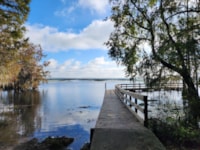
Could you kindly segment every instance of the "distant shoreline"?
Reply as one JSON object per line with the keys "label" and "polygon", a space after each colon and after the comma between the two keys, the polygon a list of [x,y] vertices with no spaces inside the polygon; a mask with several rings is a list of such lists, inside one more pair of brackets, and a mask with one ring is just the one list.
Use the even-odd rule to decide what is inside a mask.
{"label": "distant shoreline", "polygon": [[127,81],[131,79],[125,78],[48,78],[46,79],[50,81],[53,80],[63,81],[68,80],[83,80],[96,81],[100,81],[115,80],[120,80]]}

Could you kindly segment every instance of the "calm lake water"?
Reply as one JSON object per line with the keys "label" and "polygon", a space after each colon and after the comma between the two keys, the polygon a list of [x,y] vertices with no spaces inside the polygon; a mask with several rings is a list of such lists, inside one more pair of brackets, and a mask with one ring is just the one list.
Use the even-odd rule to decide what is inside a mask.
{"label": "calm lake water", "polygon": [[76,138],[69,148],[73,150],[78,150],[85,144],[83,143],[89,142],[90,134],[90,129],[94,127],[102,104],[104,95],[105,87],[106,82],[106,89],[114,89],[114,85],[121,83],[131,83],[130,81],[118,80],[108,80],[104,81],[102,80],[98,81],[94,80],[50,80],[49,82],[40,86],[38,92],[28,92],[21,94],[16,94],[12,91],[6,92],[0,92],[0,123],[1,121],[0,130],[0,149],[3,149],[4,146],[11,146],[28,139],[33,137],[38,138],[40,141],[49,136],[64,136]]}
{"label": "calm lake water", "polygon": [[[40,86],[38,91],[17,94],[12,91],[8,91],[0,92],[0,150],[4,150],[7,147],[12,146],[32,138],[36,138],[42,140],[49,136],[65,136],[75,138],[74,142],[67,148],[71,150],[78,150],[87,142],[89,142],[90,136],[90,129],[95,127],[96,121],[98,117],[104,96],[105,89],[114,89],[115,84],[130,84],[133,82],[126,80],[50,80],[49,82],[41,85]],[[146,92],[141,92],[141,94],[148,96],[148,103],[149,117],[166,119],[164,118],[171,117],[177,118],[184,115],[183,108],[187,106],[182,99],[182,95],[181,91],[162,91]],[[139,102],[142,106],[144,105]]]}

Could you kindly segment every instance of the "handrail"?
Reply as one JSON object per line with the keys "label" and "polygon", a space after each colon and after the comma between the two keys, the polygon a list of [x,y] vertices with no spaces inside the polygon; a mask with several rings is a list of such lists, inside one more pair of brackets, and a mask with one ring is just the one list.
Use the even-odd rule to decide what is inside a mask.
{"label": "handrail", "polygon": [[[169,83],[164,85],[157,87],[146,87],[145,84],[119,84],[115,86],[115,92],[116,94],[122,102],[124,102],[126,106],[137,118],[142,124],[147,127],[148,125],[148,97],[135,92],[136,91],[140,91],[159,90],[164,89],[175,90],[184,88],[182,83]],[[138,100],[143,101],[144,105],[144,107],[142,107],[139,105],[138,104]],[[142,114],[143,112],[144,116],[143,118],[139,116],[138,111],[139,110]],[[133,108],[134,106],[134,110]]]}
{"label": "handrail", "polygon": [[128,89],[139,88],[146,88],[145,84],[139,84],[141,83],[137,84],[119,84],[120,87],[124,89]]}
{"label": "handrail", "polygon": [[148,87],[144,84],[141,83],[137,84],[119,84],[118,87],[119,85],[122,89],[135,91],[138,90],[147,90],[145,91],[152,90],[158,90],[163,89],[176,90],[181,89],[183,88],[183,84],[181,83],[168,83],[163,85],[150,87]]}
{"label": "handrail", "polygon": [[[115,88],[115,92],[116,94],[123,103],[125,103],[125,105],[136,117],[143,125],[144,123],[144,126],[148,127],[148,105],[147,96],[144,96],[137,93],[126,90],[127,88],[127,86],[124,90],[123,88],[124,88],[122,84],[118,85],[116,85]],[[143,101],[144,103],[144,108],[143,108],[139,105],[138,104],[138,100]],[[144,114],[144,117],[143,118],[138,115],[138,110]],[[134,110],[131,108],[134,107]]]}

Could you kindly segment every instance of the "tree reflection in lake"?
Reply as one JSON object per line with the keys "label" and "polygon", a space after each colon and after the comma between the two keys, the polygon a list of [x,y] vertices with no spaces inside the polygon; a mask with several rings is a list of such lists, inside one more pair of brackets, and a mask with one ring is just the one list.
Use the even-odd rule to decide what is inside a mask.
{"label": "tree reflection in lake", "polygon": [[40,105],[41,100],[39,92],[37,91],[32,92],[28,91],[24,93],[15,93],[12,91],[8,91],[6,92],[1,92],[0,101],[0,150],[2,146],[12,145],[18,143],[20,138],[21,139],[33,135],[35,128],[40,126],[41,125],[40,118],[37,114],[38,109]]}
{"label": "tree reflection in lake", "polygon": [[94,127],[98,116],[103,99],[104,95],[105,87],[105,81],[107,84],[107,88],[114,88],[114,85],[124,82],[122,81],[107,81],[103,80],[99,81],[91,80],[53,80],[46,84],[42,84],[39,88],[39,91],[30,92],[22,93],[17,94],[12,91],[4,91],[0,92],[0,150],[5,145],[13,145],[17,143],[22,139],[35,137],[41,140],[49,136],[66,136],[70,137],[75,138],[74,142],[70,146],[71,149],[80,149],[84,143],[89,141],[90,135],[90,128]]}
{"label": "tree reflection in lake", "polygon": [[0,150],[5,145],[13,145],[17,143],[25,138],[30,138],[34,137],[42,140],[49,136],[66,136],[70,137],[75,138],[74,142],[70,146],[71,149],[77,150],[81,148],[85,142],[88,142],[90,138],[90,129],[94,127],[100,110],[104,95],[105,87],[105,83],[107,83],[107,89],[114,89],[114,85],[122,83],[130,83],[129,81],[117,80],[103,80],[99,81],[91,80],[53,80],[48,83],[40,86],[38,91],[22,93],[17,94],[12,91],[5,92],[5,91],[0,92]]}
{"label": "tree reflection in lake", "polygon": [[160,118],[164,119],[168,117],[169,116],[173,117],[171,116],[177,117],[175,116],[179,114],[183,115],[182,113],[183,103],[182,98],[181,91],[171,90],[166,91],[164,90],[159,90],[161,91],[145,92],[143,94],[148,96],[148,102],[149,100],[148,106],[149,114],[149,118],[153,117],[154,118]]}

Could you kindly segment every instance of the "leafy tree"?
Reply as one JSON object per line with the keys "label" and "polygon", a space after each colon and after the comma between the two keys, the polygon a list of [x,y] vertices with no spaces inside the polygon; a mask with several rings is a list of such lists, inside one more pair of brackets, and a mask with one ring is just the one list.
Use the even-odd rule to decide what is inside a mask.
{"label": "leafy tree", "polygon": [[10,88],[13,88],[18,91],[22,91],[30,89],[36,89],[41,81],[44,81],[46,76],[48,75],[48,71],[43,70],[48,64],[48,62],[45,62],[41,65],[40,62],[44,56],[44,55],[40,46],[33,45],[29,40],[24,38],[24,33],[26,29],[23,25],[28,17],[30,0],[0,0],[0,60],[1,58],[0,67],[0,86],[4,88],[6,86]]}
{"label": "leafy tree", "polygon": [[[127,74],[132,77],[138,72],[143,74],[147,78],[151,78],[155,76],[159,79],[163,79],[160,77],[165,77],[163,71],[172,76],[177,75],[181,77],[186,85],[190,109],[191,118],[196,124],[198,119],[200,116],[200,99],[198,93],[198,76],[200,57],[200,14],[200,0],[110,0],[112,5],[112,12],[111,19],[114,23],[115,30],[111,34],[109,40],[105,43],[109,48],[109,55],[118,62],[126,66]],[[148,50],[142,45],[149,45]]]}
{"label": "leafy tree", "polygon": [[44,70],[44,67],[48,66],[49,62],[44,62],[43,64],[39,64],[39,63],[44,56],[44,55],[40,46],[32,45],[34,44],[27,43],[27,46],[25,46],[19,51],[20,55],[19,63],[21,67],[21,69],[19,73],[16,81],[14,84],[15,90],[18,91],[23,91],[32,89],[35,90],[42,81],[46,81],[46,77],[49,73],[49,72]]}
{"label": "leafy tree", "polygon": [[25,30],[25,27],[23,27],[23,23],[26,21],[29,10],[29,4],[30,0],[0,0],[0,61],[1,59],[0,66],[0,80],[1,86],[3,86],[13,82],[16,78],[20,70],[20,66],[18,63],[18,59],[19,57],[18,48],[19,50],[23,43],[22,37],[23,39],[23,34]]}

